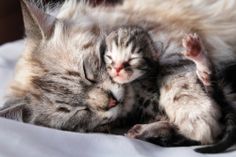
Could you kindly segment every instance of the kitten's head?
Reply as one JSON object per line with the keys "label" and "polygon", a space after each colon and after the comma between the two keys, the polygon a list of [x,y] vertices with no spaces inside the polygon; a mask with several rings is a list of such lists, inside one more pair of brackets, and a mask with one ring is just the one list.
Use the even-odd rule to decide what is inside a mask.
{"label": "kitten's head", "polygon": [[145,30],[139,27],[125,26],[111,32],[106,38],[106,50],[104,56],[104,61],[106,65],[107,70],[111,78],[116,82],[120,84],[128,83],[133,81],[142,76],[148,71],[151,65],[151,61],[153,54],[157,53],[155,49],[154,44],[149,35]]}

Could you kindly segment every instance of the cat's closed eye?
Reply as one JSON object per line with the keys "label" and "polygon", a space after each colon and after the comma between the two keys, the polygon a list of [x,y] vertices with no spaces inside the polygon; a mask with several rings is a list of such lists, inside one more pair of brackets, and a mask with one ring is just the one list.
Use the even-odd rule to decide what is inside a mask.
{"label": "cat's closed eye", "polygon": [[109,55],[105,55],[105,61],[108,63],[112,63],[112,57]]}
{"label": "cat's closed eye", "polygon": [[111,60],[113,58],[109,55],[105,55],[106,58]]}
{"label": "cat's closed eye", "polygon": [[98,83],[97,82],[94,75],[92,75],[93,73],[91,67],[86,66],[85,62],[84,64],[83,62],[83,68],[84,76],[87,81],[87,83],[92,84]]}

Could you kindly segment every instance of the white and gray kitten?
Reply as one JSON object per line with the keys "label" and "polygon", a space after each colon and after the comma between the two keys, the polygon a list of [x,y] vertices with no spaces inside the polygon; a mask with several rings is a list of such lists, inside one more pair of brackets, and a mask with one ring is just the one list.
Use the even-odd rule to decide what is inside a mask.
{"label": "white and gray kitten", "polygon": [[[224,136],[221,141],[214,146],[206,148],[201,148],[196,151],[203,152],[207,152],[211,153],[223,151],[235,142],[234,136],[236,128],[234,123],[236,119],[231,106],[226,100],[222,91],[217,84],[214,70],[206,51],[198,36],[196,35],[188,35],[183,40],[183,47],[178,48],[180,52],[185,48],[186,50],[177,54],[171,54],[169,58],[175,58],[177,62],[172,62],[165,65],[164,64],[157,68],[159,65],[156,61],[164,58],[158,58],[159,54],[155,47],[155,45],[146,31],[140,27],[124,26],[108,34],[106,41],[107,49],[104,55],[104,58],[109,75],[114,81],[121,84],[126,83],[130,83],[136,80],[141,80],[136,83],[132,83],[139,96],[150,99],[150,93],[144,92],[153,88],[159,88],[159,92],[154,92],[153,95],[158,95],[158,103],[151,105],[158,105],[160,110],[163,110],[169,120],[153,122],[149,124],[136,125],[128,132],[128,136],[145,140],[164,145],[171,145],[175,146],[184,145],[209,144],[216,143],[218,136],[222,133],[222,129],[225,128]],[[157,76],[157,86],[154,81],[149,87],[140,86],[139,83],[143,84],[146,75],[146,80],[152,81],[153,74],[148,75],[158,69]],[[223,127],[219,120],[224,119],[225,127]],[[143,102],[150,102],[150,100],[146,100]],[[159,138],[164,136],[167,138]],[[144,103],[138,105],[144,105]],[[164,141],[159,141],[164,139]]]}
{"label": "white and gray kitten", "polygon": [[[149,59],[157,53],[152,40],[146,31],[144,31],[137,27],[123,27],[115,31],[111,32],[106,38],[106,50],[104,56],[104,62],[105,60],[107,70],[112,79],[117,83],[122,84],[129,83],[145,75],[148,71],[152,69],[151,66],[156,66],[150,61],[153,61]],[[147,52],[149,53],[142,53]]]}

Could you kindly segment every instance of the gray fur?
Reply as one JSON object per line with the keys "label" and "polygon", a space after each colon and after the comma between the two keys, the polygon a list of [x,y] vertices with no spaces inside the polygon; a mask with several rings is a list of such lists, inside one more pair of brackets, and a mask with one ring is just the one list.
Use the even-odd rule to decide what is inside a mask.
{"label": "gray fur", "polygon": [[[76,24],[69,20],[58,19],[45,13],[26,0],[21,0],[26,33],[26,48],[17,66],[15,77],[11,85],[8,99],[0,112],[0,116],[29,123],[58,129],[83,132],[101,130],[102,126],[112,122],[121,116],[125,116],[131,109],[132,100],[132,89],[127,86],[121,86],[113,82],[110,79],[102,65],[100,57],[100,43],[102,39],[97,32],[91,33],[94,29],[100,31],[99,27],[94,24],[84,28],[84,22]],[[71,41],[66,41],[69,36]],[[111,101],[113,104],[109,107]]]}
{"label": "gray fur", "polygon": [[[223,128],[220,120],[224,111],[222,107],[223,103],[228,106],[226,102],[218,100],[215,95],[221,90],[214,85],[216,80],[211,80],[215,72],[210,70],[212,66],[206,54],[205,48],[196,35],[192,36],[190,35],[182,41],[187,54],[189,50],[194,56],[195,52],[200,53],[201,58],[191,58],[186,54],[182,55],[181,53],[184,49],[181,47],[173,47],[176,41],[167,41],[168,45],[163,45],[165,49],[160,56],[160,63],[155,63],[158,67],[148,65],[148,62],[142,62],[143,67],[150,67],[146,69],[155,69],[155,70],[148,70],[140,76],[136,76],[133,80],[126,79],[122,82],[129,82],[136,80],[132,84],[138,96],[141,101],[137,101],[143,111],[144,117],[148,115],[154,119],[162,110],[168,118],[170,130],[175,130],[175,136],[168,144],[166,140],[163,145],[183,145],[211,144],[217,141],[218,136],[222,133]],[[147,39],[150,39],[147,32],[145,37],[141,30],[139,33],[133,33],[142,28],[132,27],[123,27],[107,36],[108,37],[108,50],[112,56],[117,56],[112,58],[115,63],[118,55],[125,56],[122,54],[124,47],[128,44],[137,46],[125,53],[131,54],[136,53],[134,50],[143,44],[150,47],[154,47],[154,44],[145,44]],[[128,136],[149,141],[152,135],[156,143],[161,143],[156,141],[160,135],[160,137],[164,136],[158,133],[163,131],[158,125],[160,124],[154,121],[152,124],[145,124],[138,127],[138,130],[136,125],[128,132]],[[147,49],[142,49],[140,57],[148,56],[150,61],[157,60],[152,51],[147,51]],[[117,39],[119,45],[116,51],[109,50],[109,43],[116,43],[116,39]],[[115,82],[120,83],[111,72],[109,73]],[[217,95],[223,100],[226,100],[222,94]],[[168,129],[168,125],[164,125],[164,130]],[[130,34],[131,37],[125,36],[122,34]],[[136,34],[136,38],[132,38],[132,34]],[[117,38],[111,38],[109,37],[114,37],[114,33]],[[156,70],[160,70],[155,73],[152,72]],[[188,60],[184,57],[188,57],[191,61]],[[175,137],[180,140],[175,141]],[[124,44],[121,44],[121,38]],[[152,84],[156,81],[156,85]],[[155,110],[155,108],[159,108],[159,110]],[[109,67],[109,62],[106,63]],[[169,134],[174,132],[170,131]],[[128,59],[122,61],[124,62]]]}
{"label": "gray fur", "polygon": [[[153,82],[156,78],[154,74],[148,75],[143,71],[148,70],[140,64],[135,64],[136,70],[140,70],[137,76],[148,76],[141,79],[131,78],[130,80],[137,80],[132,83],[132,87],[128,84],[123,85],[119,85],[112,81],[107,74],[102,64],[100,57],[100,47],[102,31],[99,24],[106,26],[106,22],[93,21],[93,16],[88,16],[87,12],[91,12],[86,9],[78,8],[84,5],[77,5],[76,1],[68,1],[61,9],[56,17],[44,13],[25,0],[22,3],[24,20],[26,29],[27,41],[25,51],[17,66],[16,75],[11,85],[10,90],[9,98],[0,114],[5,117],[15,119],[34,124],[60,129],[83,132],[101,130],[104,125],[108,125],[113,122],[118,118],[126,116],[135,106],[137,110],[133,110],[137,116],[141,118],[141,122],[147,122],[146,117],[156,124],[156,113],[160,112],[158,104],[159,99],[163,99],[161,91],[154,89]],[[171,83],[175,83],[176,79],[182,81],[188,78],[187,73],[190,73],[193,82],[189,82],[188,86],[193,85],[205,94],[199,83],[195,84],[199,77],[195,72],[195,65],[184,58],[180,53],[183,49],[180,40],[187,31],[175,31],[175,27],[171,29],[173,37],[169,34],[170,30],[164,28],[150,22],[150,26],[149,30],[154,42],[148,37],[144,30],[144,40],[136,40],[139,44],[129,47],[131,39],[121,41],[127,37],[123,34],[125,38],[117,38],[117,46],[128,46],[133,54],[140,54],[140,46],[143,42],[150,46],[144,48],[143,50],[148,52],[146,57],[154,56],[154,63],[160,56],[160,64],[165,70],[156,71],[164,76],[159,79],[163,81],[157,83],[157,89],[163,89]],[[107,108],[110,99],[116,99],[117,104],[111,108]],[[218,108],[213,108],[217,111],[209,115],[215,117],[214,121],[219,119],[220,114],[213,115],[218,112]],[[163,106],[163,110],[168,116],[171,125],[173,120],[167,112],[168,109]],[[127,18],[122,15],[119,25],[126,23],[130,23],[123,19]],[[176,99],[175,95],[170,95],[171,101]],[[134,97],[139,96],[134,106]],[[141,107],[141,115],[136,111]],[[174,104],[167,102],[168,107]],[[168,111],[174,111],[175,106]],[[145,19],[140,18],[137,23]],[[174,86],[170,89],[179,89]],[[213,142],[208,139],[207,143]],[[109,39],[105,41],[108,45]],[[155,47],[160,51],[156,52]],[[152,72],[155,72],[156,66]],[[136,93],[133,93],[133,87]],[[161,128],[156,125],[155,128]],[[152,57],[149,61],[153,61]]]}

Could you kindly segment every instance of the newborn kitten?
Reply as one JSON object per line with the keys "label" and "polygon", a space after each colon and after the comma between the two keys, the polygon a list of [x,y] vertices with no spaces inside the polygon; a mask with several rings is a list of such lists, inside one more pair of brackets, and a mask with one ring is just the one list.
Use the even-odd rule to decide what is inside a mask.
{"label": "newborn kitten", "polygon": [[233,106],[231,101],[230,103],[225,96],[225,95],[222,88],[219,84],[220,82],[219,78],[217,75],[213,64],[209,57],[207,56],[207,52],[204,47],[198,35],[194,34],[195,35],[189,35],[184,38],[182,42],[184,47],[187,49],[181,53],[187,58],[195,63],[196,67],[196,73],[199,79],[202,83],[204,87],[207,94],[214,99],[215,103],[220,107],[222,116],[221,119],[224,125],[225,125],[223,137],[218,141],[215,145],[201,148],[194,149],[198,152],[207,153],[216,153],[221,152],[225,150],[236,143],[236,111]]}
{"label": "newborn kitten", "polygon": [[105,60],[107,70],[112,79],[116,82],[120,84],[128,83],[140,78],[145,74],[154,68],[155,64],[152,62],[156,59],[151,60],[149,59],[157,53],[155,48],[153,42],[147,32],[135,27],[127,28],[123,27],[115,31],[111,32],[106,38],[106,50],[104,56],[104,62]]}
{"label": "newborn kitten", "polygon": [[[160,121],[148,124],[134,126],[127,134],[131,137],[146,140],[163,145],[171,145],[175,146],[184,145],[209,144],[215,143],[222,130],[219,118],[223,117],[226,124],[226,131],[222,141],[209,149],[198,149],[199,152],[218,152],[225,150],[236,141],[230,138],[235,132],[235,124],[229,124],[231,120],[236,120],[231,111],[224,108],[231,108],[227,101],[226,101],[222,92],[214,81],[214,72],[210,63],[203,46],[197,36],[188,35],[183,41],[183,45],[186,50],[184,56],[193,61],[196,65],[196,73],[194,72],[195,66],[192,62],[180,57],[180,54],[170,54],[173,56],[177,56],[174,65],[160,65],[158,78],[156,86],[152,79],[148,88],[138,85],[138,83],[143,84],[143,80],[135,84],[133,82],[134,88],[139,92],[138,96],[146,98],[142,105],[148,103],[157,106],[159,102],[159,108],[165,112],[169,121]],[[112,79],[118,83],[126,83],[138,80],[142,77],[153,71],[148,61],[156,61],[158,58],[157,52],[153,43],[147,32],[141,28],[137,27],[122,27],[117,30],[109,34],[106,39],[107,49],[104,56],[107,69]],[[150,93],[145,91],[149,88],[159,88],[159,92]],[[149,99],[153,99],[151,95],[157,95],[154,103]],[[180,62],[176,60],[180,58]],[[223,116],[220,115],[222,111]]]}

